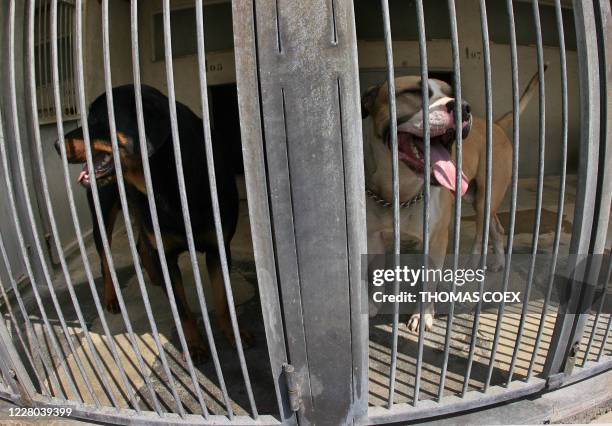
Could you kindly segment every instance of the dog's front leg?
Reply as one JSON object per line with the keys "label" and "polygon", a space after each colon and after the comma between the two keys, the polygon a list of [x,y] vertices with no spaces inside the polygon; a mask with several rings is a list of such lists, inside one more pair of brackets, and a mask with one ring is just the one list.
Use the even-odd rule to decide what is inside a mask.
{"label": "dog's front leg", "polygon": [[[448,224],[450,221],[450,213],[447,218],[443,218],[430,235],[430,243],[429,252],[430,262],[427,269],[433,269],[437,270],[443,267],[448,243]],[[424,327],[425,331],[430,331],[433,327],[435,312],[435,305],[432,301],[424,302],[419,298],[419,303],[424,303],[423,315]],[[407,327],[414,332],[418,332],[421,320],[420,305],[419,306],[419,311],[411,315],[407,323]],[[423,286],[423,292],[435,293],[437,287],[437,282],[433,281],[426,281]]]}
{"label": "dog's front leg", "polygon": [[[212,250],[206,253],[206,262],[213,292],[213,298],[215,309],[215,315],[219,326],[231,345],[235,347],[235,340],[231,320],[222,271],[221,261],[217,251]],[[240,327],[239,330],[241,339],[245,347],[251,347],[254,343],[254,338],[247,330]],[[228,249],[227,252],[228,268],[231,261],[231,255]]]}
{"label": "dog's front leg", "polygon": [[[178,254],[166,254],[166,257],[172,288],[185,337],[192,360],[197,364],[207,360],[207,348],[197,328],[197,323],[194,316],[189,308],[184,290],[181,273],[178,264]],[[151,243],[152,236],[146,230],[141,229],[137,245],[138,252],[142,263],[153,285],[159,286],[167,293],[160,261],[157,251]]]}
{"label": "dog's front leg", "polygon": [[[120,308],[114,286],[112,280],[109,266],[103,244],[102,237],[94,207],[93,196],[90,189],[87,190],[87,199],[92,217],[93,229],[93,237],[97,252],[100,259],[102,276],[104,285],[104,305],[107,311],[111,313],[116,314],[120,312]],[[99,194],[101,210],[109,247],[112,243],[113,229],[120,207],[118,193],[111,188],[105,187],[100,187]],[[110,252],[107,256],[111,256]]]}
{"label": "dog's front leg", "polygon": [[490,271],[495,272],[502,270],[505,264],[504,229],[497,215],[498,214],[492,214],[491,219],[490,233],[493,249],[493,256],[489,265],[488,266]]}

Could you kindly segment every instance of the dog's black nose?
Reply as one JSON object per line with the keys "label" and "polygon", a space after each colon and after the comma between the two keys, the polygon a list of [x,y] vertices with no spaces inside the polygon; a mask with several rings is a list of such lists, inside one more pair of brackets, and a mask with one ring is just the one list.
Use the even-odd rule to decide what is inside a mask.
{"label": "dog's black nose", "polygon": [[[471,108],[469,104],[465,101],[463,99],[462,104],[462,119],[465,120],[469,118],[471,113]],[[451,100],[446,104],[447,110],[449,113],[453,112],[456,106],[456,104],[455,100]]]}

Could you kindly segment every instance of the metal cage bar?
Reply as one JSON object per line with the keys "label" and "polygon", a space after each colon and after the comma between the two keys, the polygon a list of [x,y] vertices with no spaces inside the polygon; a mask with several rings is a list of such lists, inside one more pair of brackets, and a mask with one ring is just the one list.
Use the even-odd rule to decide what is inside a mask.
{"label": "metal cage bar", "polygon": [[[391,33],[391,27],[388,0],[381,0],[387,76],[388,101],[390,120],[389,124],[390,140],[390,147],[392,155],[392,182],[393,196],[392,203],[393,225],[393,245],[394,263],[398,264],[400,252],[400,230],[399,205],[399,162],[397,133],[395,81]],[[394,403],[395,384],[397,364],[397,355],[399,320],[399,302],[395,302],[394,306],[391,345],[391,360],[389,380],[389,392],[387,404],[388,408],[392,407]],[[394,283],[393,294],[398,294],[399,290],[399,283],[396,279]]]}
{"label": "metal cage bar", "polygon": [[507,384],[512,381],[514,371],[517,361],[523,335],[531,291],[533,283],[533,277],[535,270],[535,264],[538,252],[538,246],[541,217],[544,173],[545,151],[545,85],[544,74],[545,70],[541,23],[538,2],[537,0],[532,0],[532,4],[536,33],[536,40],[538,71],[539,85],[539,145],[538,168],[536,199],[536,211],[532,236],[531,262],[530,264],[526,286],[523,295],[523,303],[515,345],[509,370]]}
{"label": "metal cage bar", "polygon": [[[80,255],[83,262],[85,272],[95,306],[109,344],[110,349],[114,360],[119,369],[119,374],[129,393],[129,382],[121,366],[120,358],[113,338],[110,332],[104,312],[101,306],[91,268],[86,252],[85,244],[82,236],[81,227],[76,208],[76,205],[71,185],[68,164],[61,152],[64,182],[68,199],[69,210],[76,236]],[[38,120],[34,113],[38,108],[33,95],[31,105],[33,120],[33,133],[36,145],[36,152],[45,200],[45,205],[51,206],[51,201],[48,200],[49,192],[46,169],[43,161],[42,146]],[[30,59],[30,91],[35,90],[35,82],[34,73],[32,69],[33,59]],[[62,121],[58,119],[57,124],[58,139],[61,140],[64,134]],[[50,216],[53,215],[53,209],[48,207]],[[57,231],[54,233],[57,246],[58,235],[57,237]],[[59,256],[62,251],[61,246],[57,250]],[[30,41],[30,50],[32,51],[32,41]],[[111,399],[115,397],[111,390]],[[80,32],[76,38],[80,40]],[[77,29],[78,27],[78,17],[77,19]],[[30,51],[30,55],[35,54]],[[59,95],[59,87],[57,92]],[[131,401],[135,401],[134,397]]]}
{"label": "metal cage bar", "polygon": [[[491,60],[486,5],[485,0],[480,0],[479,5],[482,40],[484,63],[485,91],[486,129],[486,152],[485,167],[486,171],[485,194],[485,208],[483,214],[482,246],[478,265],[485,270],[488,248],[488,243],[490,220],[491,187],[492,171],[493,118],[492,95],[491,72]],[[462,397],[465,397],[468,390],[475,351],[480,318],[482,307],[482,296],[478,301],[474,315],[468,358],[468,362],[464,377],[462,389]],[[479,294],[483,295],[484,287],[484,279],[479,283]]]}
{"label": "metal cage bar", "polygon": [[[228,296],[228,304],[233,307],[234,305],[229,274],[229,270],[226,252],[225,242],[223,237],[216,181],[208,101],[205,51],[203,5],[202,0],[196,0],[196,19],[198,46],[198,62],[200,90],[200,98],[203,114],[204,137],[209,184],[211,191],[211,199],[213,210],[214,222],[219,254],[222,265],[223,284]],[[213,357],[213,361],[228,413],[228,417],[232,419],[233,415],[228,393],[221,368],[213,336],[202,288],[201,283],[196,286],[204,318],[206,333]],[[250,381],[243,352],[240,348],[239,354],[242,373],[253,410],[256,414]],[[232,319],[234,335],[236,336],[240,334],[237,328],[237,318]],[[279,413],[281,408],[279,404]]]}
{"label": "metal cage bar", "polygon": [[[31,348],[27,345],[20,327],[12,308],[2,280],[0,280],[0,291],[9,319],[10,323],[14,327],[14,331],[17,335],[17,339],[22,348],[26,358],[36,379],[38,382],[42,393],[51,396],[51,392],[43,385],[44,382],[35,362],[33,356]],[[2,319],[4,321],[4,313]],[[4,342],[5,345],[8,342]]]}
{"label": "metal cage bar", "polygon": [[547,284],[547,290],[542,310],[541,318],[537,333],[531,360],[527,376],[527,380],[531,379],[534,370],[536,358],[538,353],[543,335],[546,315],[547,315],[552,294],[559,250],[561,231],[565,200],[566,178],[567,171],[568,131],[568,93],[567,62],[565,48],[565,37],[560,0],[555,0],[555,10],[557,30],[559,39],[560,70],[561,76],[561,92],[562,98],[561,102],[562,114],[562,146],[561,150],[562,160],[561,167],[560,186],[558,199],[557,220],[553,244],[552,255],[549,273],[549,280]]}
{"label": "metal cage bar", "polygon": [[[69,385],[75,396],[82,402],[82,396],[77,389],[75,382],[68,367],[56,336],[51,326],[38,289],[33,267],[27,250],[22,228],[22,224],[17,211],[15,195],[13,188],[13,180],[10,173],[7,148],[4,138],[0,138],[0,145],[2,162],[11,212],[16,233],[18,238],[21,255],[24,261],[34,295],[53,348],[66,372]],[[9,24],[7,28],[9,41],[8,63],[9,83],[9,97],[11,105],[11,115],[13,127],[13,137],[16,141],[20,140],[18,125],[15,67],[15,42],[14,38],[15,26],[15,1],[10,1],[9,6]],[[46,262],[42,256],[40,250],[37,250],[38,258],[42,264],[44,278],[53,297],[54,305],[61,320],[62,330],[69,344],[71,352],[76,358],[76,350],[73,343],[58,305],[50,280]],[[29,199],[26,194],[26,207],[28,211],[28,218],[32,228],[36,227]],[[78,369],[83,374],[84,369],[79,360]],[[87,382],[89,391],[93,394],[91,383]],[[20,168],[23,173],[23,163]],[[21,173],[21,179],[25,178]],[[39,243],[37,237],[35,243]],[[38,230],[32,229],[33,233]],[[35,245],[40,249],[39,244]]]}
{"label": "metal cage bar", "polygon": [[[429,124],[429,88],[427,55],[425,25],[425,21],[422,0],[417,0],[416,3],[419,52],[419,57],[421,81],[421,91],[423,118],[423,122]],[[429,171],[424,174],[423,233],[423,262],[426,270],[428,267],[430,224],[430,214],[431,176],[429,170],[431,170],[430,135],[430,126],[427,124],[424,127],[423,142],[424,150],[424,170]],[[422,371],[425,325],[425,304],[422,299],[419,304],[418,352],[417,357],[415,383],[413,402],[414,407],[418,403]],[[422,287],[424,290],[427,286],[427,280],[422,280]],[[391,117],[395,122],[395,114]]]}
{"label": "metal cage bar", "polygon": [[[458,39],[457,21],[455,0],[448,0],[448,6],[450,22],[452,56],[453,70],[453,88],[455,101],[457,105],[462,105],[459,44]],[[443,360],[441,369],[439,389],[437,397],[438,403],[442,400],[444,391],[449,358],[454,316],[455,303],[453,298],[450,304],[447,318]],[[456,168],[456,188],[460,188],[462,180],[462,145],[463,141],[462,128],[462,108],[455,108],[454,114],[455,124]],[[462,197],[455,197],[454,209],[453,236],[453,270],[457,270],[459,266],[460,236]],[[456,294],[456,286],[453,286],[453,294]]]}
{"label": "metal cage bar", "polygon": [[[511,65],[512,75],[513,127],[512,125],[513,142],[511,192],[511,197],[509,218],[509,225],[504,268],[502,290],[503,292],[507,291],[509,281],[514,237],[516,217],[518,190],[518,171],[520,139],[520,127],[518,58],[515,20],[512,0],[506,0],[506,7],[510,32]],[[502,300],[498,309],[497,319],[487,376],[484,387],[485,393],[489,388],[494,368],[497,351],[501,334],[501,329],[505,307],[505,302]]]}
{"label": "metal cage bar", "polygon": [[[92,341],[79,304],[74,288],[63,250],[61,246],[57,224],[50,197],[47,179],[47,173],[43,158],[42,147],[38,117],[38,111],[36,95],[36,85],[34,71],[34,35],[35,1],[31,0],[28,3],[28,33],[27,64],[26,77],[29,82],[32,131],[35,142],[37,163],[45,206],[48,212],[48,216],[52,237],[65,281],[81,327],[84,333],[87,344],[93,356],[98,375],[102,382],[103,388],[107,396],[114,406],[118,408],[118,403],[111,389],[102,365],[98,351]],[[58,116],[62,117],[62,111],[57,111]]]}
{"label": "metal cage bar", "polygon": [[[181,155],[177,120],[176,103],[175,99],[170,24],[170,7],[169,0],[164,0],[163,5],[164,43],[166,74],[168,89],[168,95],[170,107],[171,127],[175,161],[179,186],[180,199],[186,232],[190,258],[195,276],[200,275],[195,254],[195,246],[193,238],[190,215],[187,202],[187,197]],[[221,259],[226,295],[234,336],[237,351],[253,418],[257,419],[258,415],[242,346],[242,338],[238,327],[232,291],[229,287],[229,274],[224,251],[219,253]],[[217,201],[217,205],[213,202],[213,210],[215,218],[215,227],[217,234],[217,241],[222,236],[219,215],[217,194],[209,172],[209,176],[211,187],[211,197]],[[220,248],[224,243],[218,242]]]}
{"label": "metal cage bar", "polygon": [[[576,256],[574,267],[587,260],[591,245],[591,240],[595,214],[596,194],[591,188],[597,188],[597,177],[599,172],[600,118],[600,90],[599,59],[597,41],[597,28],[593,4],[579,1],[573,1],[575,18],[580,85],[580,140],[580,159],[573,225],[570,246],[570,255]],[[577,332],[576,323],[583,287],[580,283],[585,281],[584,268],[580,267],[573,271],[568,281],[569,291],[566,301],[558,313],[548,354],[544,367],[544,374],[570,373],[573,366],[570,356],[576,349],[581,337]]]}
{"label": "metal cage bar", "polygon": [[[108,117],[114,166],[116,171],[117,186],[119,191],[119,196],[129,247],[135,268],[138,283],[147,316],[163,367],[168,379],[172,395],[177,405],[177,410],[181,416],[184,416],[184,410],[176,389],[175,381],[167,361],[164,348],[161,344],[145,284],[142,269],[139,260],[138,252],[131,223],[119,150],[118,145],[112,89],[112,85],[109,30],[109,8],[108,1],[103,1],[102,6],[102,35],[104,82],[107,105]],[[153,400],[155,411],[161,416],[161,406],[151,383],[149,379],[146,383]]]}
{"label": "metal cage bar", "polygon": [[[596,334],[599,324],[600,318],[603,311],[605,300],[606,300],[608,284],[612,275],[612,258],[608,256],[608,266],[605,279],[601,293],[601,297],[590,334],[586,349],[585,350],[581,366],[584,367],[587,362],[592,349]],[[603,339],[600,348],[600,352],[603,352],[606,343],[606,339]]]}

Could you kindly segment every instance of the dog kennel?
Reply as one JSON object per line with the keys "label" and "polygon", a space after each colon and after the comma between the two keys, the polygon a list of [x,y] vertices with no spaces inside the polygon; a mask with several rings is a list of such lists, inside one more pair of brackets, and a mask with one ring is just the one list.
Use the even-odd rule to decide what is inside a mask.
{"label": "dog kennel", "polygon": [[[117,424],[375,424],[421,420],[466,411],[549,391],[612,369],[610,290],[610,210],[612,187],[610,94],[612,46],[610,2],[597,0],[577,1],[435,1],[273,1],[1,0],[2,48],[0,122],[1,187],[0,252],[0,396],[26,408],[70,408],[73,417]],[[465,97],[486,120],[487,178],[493,174],[492,129],[494,115],[512,110],[512,180],[500,215],[507,231],[506,266],[496,277],[503,289],[514,284],[508,274],[513,261],[529,255],[519,286],[524,296],[523,303],[477,305],[467,314],[452,306],[435,319],[433,330],[410,333],[397,310],[389,317],[367,318],[362,258],[368,251],[360,98],[370,82],[394,81],[396,73],[448,80],[458,103]],[[187,104],[203,118],[206,150],[212,153],[211,126],[229,136],[242,196],[232,265],[222,257],[224,285],[236,342],[227,344],[210,314],[205,267],[192,242],[180,265],[193,305],[199,306],[201,332],[209,347],[210,359],[199,366],[190,358],[167,268],[163,276],[169,293],[150,285],[140,262],[115,137],[112,141],[122,209],[117,230],[106,235],[95,177],[92,181],[94,220],[101,226],[104,251],[122,312],[107,313],[101,302],[98,265],[82,190],[73,181],[78,170],[52,152],[52,142],[86,121],[88,101],[124,82],[155,85],[169,96],[171,112],[176,99]],[[466,235],[474,232],[474,212],[460,197],[453,204],[449,255],[458,258]],[[528,74],[538,74],[538,98],[524,121],[519,114],[519,95]],[[395,228],[392,254],[400,254],[398,158],[392,160],[394,194],[389,206]],[[421,205],[424,241],[430,233],[431,185],[427,177]],[[180,218],[190,236],[191,224],[184,179],[179,178]],[[216,233],[221,236],[221,221],[213,172],[210,179]],[[256,347],[244,348],[238,325],[247,324],[257,339]],[[150,171],[142,156],[152,218],[156,216]],[[457,183],[461,177],[461,132],[456,139]],[[135,97],[139,131],[144,136],[142,99]],[[547,272],[543,288],[535,290],[540,269]],[[214,170],[212,155],[197,160]],[[155,239],[163,245],[159,224],[154,221]],[[389,109],[394,117],[396,98],[389,95]],[[485,206],[485,230],[489,227],[489,204]],[[557,301],[551,296],[556,288],[564,288]],[[89,170],[93,169],[91,148],[87,148]],[[175,110],[171,128],[178,139]],[[485,259],[489,233],[483,232]],[[164,269],[164,250],[158,251]]]}

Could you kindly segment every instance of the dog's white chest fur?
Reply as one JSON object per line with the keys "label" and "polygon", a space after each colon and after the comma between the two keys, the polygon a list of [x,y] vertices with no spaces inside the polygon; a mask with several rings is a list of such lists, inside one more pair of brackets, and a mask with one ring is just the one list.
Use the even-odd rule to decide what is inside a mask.
{"label": "dog's white chest fur", "polygon": [[[366,203],[367,211],[367,221],[368,235],[379,234],[385,240],[385,251],[388,251],[390,240],[386,236],[393,231],[393,208],[382,206],[369,196]],[[399,217],[401,238],[403,241],[414,240],[423,243],[424,201],[422,200],[407,208],[400,208],[400,213]],[[430,234],[439,221],[443,206],[442,205],[441,194],[443,190],[439,187],[432,186],[430,190],[430,201],[429,205],[430,219]],[[369,253],[376,253],[371,249],[379,249],[382,247],[369,247]]]}

